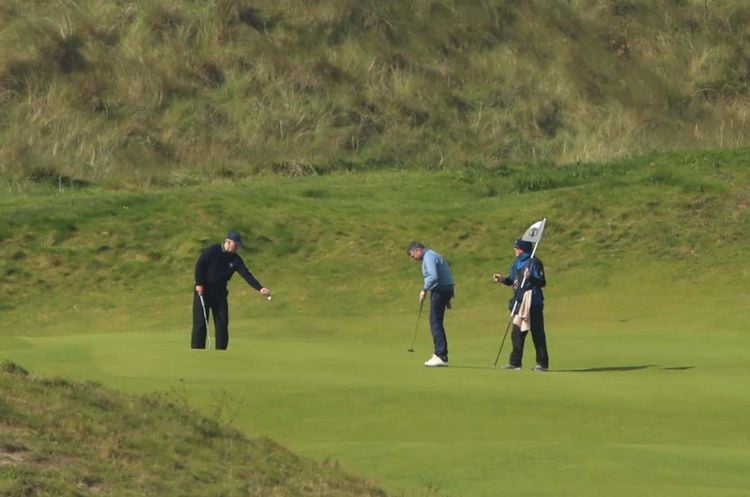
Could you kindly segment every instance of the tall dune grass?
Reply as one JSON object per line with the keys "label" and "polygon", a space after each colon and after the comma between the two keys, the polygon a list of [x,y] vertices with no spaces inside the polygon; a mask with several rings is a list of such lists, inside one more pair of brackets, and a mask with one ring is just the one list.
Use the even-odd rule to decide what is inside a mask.
{"label": "tall dune grass", "polygon": [[209,1],[165,0],[116,3],[88,0],[73,2],[27,2],[8,0],[0,8],[0,174],[5,181],[22,182],[31,179],[137,185],[183,183],[213,177],[236,177],[267,172],[302,174],[345,168],[399,167],[455,168],[474,163],[602,161],[659,150],[690,148],[734,148],[749,144],[748,106],[750,99],[750,6],[740,1],[698,1],[580,0],[569,2],[490,0],[466,2],[451,0],[395,1],[332,0],[319,2],[219,0]]}

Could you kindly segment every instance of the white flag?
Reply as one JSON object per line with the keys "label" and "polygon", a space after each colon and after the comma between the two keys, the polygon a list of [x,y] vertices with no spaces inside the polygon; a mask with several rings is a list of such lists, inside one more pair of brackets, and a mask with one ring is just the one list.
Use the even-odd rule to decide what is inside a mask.
{"label": "white flag", "polygon": [[522,237],[522,240],[528,241],[533,243],[537,243],[541,240],[544,229],[546,222],[546,218],[543,219],[532,224],[526,231]]}

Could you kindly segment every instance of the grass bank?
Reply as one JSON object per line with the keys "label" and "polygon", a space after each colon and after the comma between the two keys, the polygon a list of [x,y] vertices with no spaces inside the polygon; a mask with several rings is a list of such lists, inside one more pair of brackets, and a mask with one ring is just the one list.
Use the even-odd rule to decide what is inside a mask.
{"label": "grass bank", "polygon": [[[357,313],[369,302],[380,306],[401,305],[413,284],[413,264],[402,255],[405,245],[415,237],[447,253],[459,276],[461,297],[470,300],[481,297],[488,273],[506,265],[512,241],[534,220],[549,216],[550,241],[539,252],[554,275],[565,280],[565,292],[591,291],[604,286],[616,271],[626,271],[658,281],[655,270],[669,280],[695,282],[715,278],[735,286],[734,271],[744,277],[748,220],[746,149],[733,151],[654,155],[616,163],[520,168],[476,168],[453,172],[431,173],[402,171],[295,178],[282,181],[275,177],[260,177],[242,182],[216,182],[206,186],[138,191],[109,191],[98,188],[54,190],[48,189],[4,196],[0,201],[3,216],[8,220],[0,232],[3,309],[8,323],[24,322],[23,334],[53,325],[60,315],[88,310],[84,315],[130,314],[135,308],[157,315],[189,299],[194,261],[202,247],[221,239],[230,227],[242,232],[251,247],[243,253],[257,276],[282,298],[273,308],[298,314]],[[235,285],[243,300],[248,293],[242,285]],[[43,301],[48,313],[35,304]]]}
{"label": "grass bank", "polygon": [[0,372],[2,431],[0,435],[0,492],[7,497],[35,495],[56,496],[93,495],[116,496],[173,495],[198,496],[277,495],[361,496],[386,497],[385,492],[363,480],[352,477],[337,468],[336,463],[322,464],[295,455],[267,438],[251,439],[231,427],[232,420],[218,412],[206,418],[192,410],[185,398],[174,392],[135,397],[112,392],[92,382],[78,383],[58,377],[46,377],[30,374],[19,365],[5,361]]}

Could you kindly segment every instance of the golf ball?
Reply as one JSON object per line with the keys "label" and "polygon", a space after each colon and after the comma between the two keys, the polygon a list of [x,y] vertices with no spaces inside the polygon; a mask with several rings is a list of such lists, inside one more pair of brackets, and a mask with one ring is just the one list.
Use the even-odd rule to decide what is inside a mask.
{"label": "golf ball", "polygon": [[268,295],[270,296],[267,296],[267,300],[270,301],[272,300],[272,296]]}

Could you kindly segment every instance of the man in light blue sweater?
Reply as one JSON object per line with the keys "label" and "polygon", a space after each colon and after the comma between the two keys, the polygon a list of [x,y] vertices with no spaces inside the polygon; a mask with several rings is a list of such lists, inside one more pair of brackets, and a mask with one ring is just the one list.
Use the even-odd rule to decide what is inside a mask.
{"label": "man in light blue sweater", "polygon": [[443,367],[448,366],[448,348],[445,330],[443,322],[446,308],[450,308],[450,302],[454,294],[454,283],[450,267],[446,260],[438,253],[417,241],[413,241],[408,246],[407,253],[413,260],[422,262],[422,272],[424,280],[419,296],[420,304],[424,301],[428,290],[430,294],[430,324],[434,347],[434,355],[423,364],[428,367]]}

